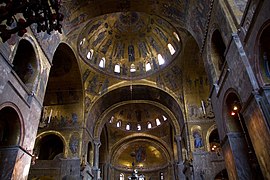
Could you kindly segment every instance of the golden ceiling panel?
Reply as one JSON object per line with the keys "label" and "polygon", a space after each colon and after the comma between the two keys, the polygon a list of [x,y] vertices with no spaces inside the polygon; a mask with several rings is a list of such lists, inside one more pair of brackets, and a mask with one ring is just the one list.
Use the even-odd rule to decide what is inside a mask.
{"label": "golden ceiling panel", "polygon": [[115,156],[113,156],[113,165],[118,168],[122,168],[129,169],[132,167],[132,163],[134,163],[134,167],[141,170],[141,171],[146,170],[160,168],[165,166],[168,164],[169,158],[168,160],[166,154],[164,151],[159,145],[150,141],[140,140],[138,140],[133,142],[122,145]]}
{"label": "golden ceiling panel", "polygon": [[78,46],[79,54],[86,63],[95,69],[108,75],[123,79],[141,79],[153,74],[170,64],[180,52],[182,46],[180,37],[175,28],[165,20],[157,16],[147,14],[140,12],[123,12],[121,13],[114,13],[101,16],[89,21],[82,30],[78,39]]}

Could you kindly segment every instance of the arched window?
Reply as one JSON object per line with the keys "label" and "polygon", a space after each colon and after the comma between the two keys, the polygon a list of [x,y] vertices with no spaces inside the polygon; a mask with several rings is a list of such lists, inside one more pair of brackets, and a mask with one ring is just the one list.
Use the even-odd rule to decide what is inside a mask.
{"label": "arched window", "polygon": [[94,51],[95,50],[91,49],[90,50],[87,54],[87,59],[90,60],[92,59]]}
{"label": "arched window", "polygon": [[112,116],[109,121],[109,123],[113,123],[114,119],[114,116]]}
{"label": "arched window", "polygon": [[122,173],[121,172],[119,180],[124,180],[124,174]]}
{"label": "arched window", "polygon": [[137,126],[137,130],[140,131],[141,129],[141,125],[139,123]]}
{"label": "arched window", "polygon": [[148,122],[147,124],[147,128],[150,129],[152,128],[152,126],[151,122]]}
{"label": "arched window", "polygon": [[37,64],[36,55],[33,47],[31,43],[26,40],[21,40],[19,43],[13,63],[13,69],[21,80],[26,86],[30,90],[32,90],[34,83],[36,77],[38,73],[37,70]]}
{"label": "arched window", "polygon": [[121,127],[122,122],[120,121],[122,120],[119,120],[116,125],[117,127]]}
{"label": "arched window", "polygon": [[151,66],[150,62],[146,62],[146,66],[145,67],[146,71],[147,71],[151,70]]}
{"label": "arched window", "polygon": [[130,67],[130,72],[136,72],[136,68],[134,64],[132,63]]}
{"label": "arched window", "polygon": [[105,57],[104,57],[100,60],[99,67],[104,68],[105,68]]}
{"label": "arched window", "polygon": [[161,123],[159,119],[157,117],[156,122],[157,127],[158,126],[162,124]]}
{"label": "arched window", "polygon": [[114,70],[115,73],[120,73],[120,65],[118,64],[116,64]]}
{"label": "arched window", "polygon": [[129,131],[131,128],[130,124],[127,124],[126,126],[126,130]]}
{"label": "arched window", "polygon": [[164,121],[168,120],[167,119],[167,117],[163,115],[162,116]]}
{"label": "arched window", "polygon": [[173,45],[169,43],[168,45],[168,49],[169,49],[171,55],[174,55],[176,51],[175,52],[175,48],[172,46]]}
{"label": "arched window", "polygon": [[158,54],[158,59],[159,65],[163,65],[165,62],[165,61],[161,54]]}
{"label": "arched window", "polygon": [[226,48],[225,43],[224,45],[223,39],[219,30],[215,30],[212,35],[211,46],[211,56],[215,70],[216,70],[216,75],[219,76],[222,69],[223,65],[225,61],[225,57],[224,55]]}
{"label": "arched window", "polygon": [[180,39],[178,35],[176,32],[173,32],[173,34],[179,43]]}
{"label": "arched window", "polygon": [[164,180],[164,176],[163,172],[160,172],[160,180]]}

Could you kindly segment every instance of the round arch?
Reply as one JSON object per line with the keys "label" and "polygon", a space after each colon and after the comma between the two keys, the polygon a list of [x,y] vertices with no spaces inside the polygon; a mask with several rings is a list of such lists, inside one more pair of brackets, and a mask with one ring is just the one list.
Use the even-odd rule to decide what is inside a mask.
{"label": "round arch", "polygon": [[206,137],[206,146],[208,151],[211,151],[210,146],[209,138],[212,132],[216,129],[217,129],[217,125],[215,124],[214,124],[207,130]]}
{"label": "round arch", "polygon": [[[15,121],[19,121],[16,123],[16,127],[18,130],[19,138],[16,144],[17,145],[22,146],[24,142],[24,135],[25,130],[23,117],[19,109],[15,104],[10,102],[7,102],[0,105],[0,113],[3,109],[7,108],[11,108],[13,111],[13,115],[17,116],[18,119]],[[3,117],[2,115],[0,118],[0,120],[2,116]],[[16,114],[16,115],[14,114],[15,112]]]}
{"label": "round arch", "polygon": [[269,41],[270,29],[270,19],[263,23],[263,24],[259,30],[257,35],[255,44],[254,49],[254,53],[255,51],[257,55],[255,57],[255,65],[257,77],[258,80],[260,85],[262,86],[269,85],[270,83],[270,45]]}
{"label": "round arch", "polygon": [[132,101],[126,101],[115,104],[110,107],[103,112],[100,116],[95,124],[94,129],[94,139],[99,139],[102,129],[104,125],[107,121],[109,119],[109,115],[108,114],[116,108],[123,105],[131,103],[145,103],[153,105],[160,108],[166,112],[169,116],[169,119],[173,122],[171,122],[174,128],[176,136],[181,134],[181,129],[179,123],[174,115],[168,108],[161,104],[157,102],[146,100],[134,100]]}
{"label": "round arch", "polygon": [[38,82],[38,78],[40,75],[40,71],[41,67],[40,62],[40,57],[38,51],[38,49],[36,43],[31,36],[27,36],[19,41],[14,50],[12,56],[11,55],[13,66],[14,64],[13,69],[21,80],[26,86],[27,87],[29,92],[27,93],[32,93],[36,91],[37,90]]}
{"label": "round arch", "polygon": [[46,136],[51,135],[55,135],[57,136],[62,140],[64,148],[63,146],[63,149],[64,157],[67,157],[68,151],[67,146],[68,148],[67,142],[65,138],[60,132],[51,130],[50,131],[46,131],[39,134],[36,138],[35,146]]}

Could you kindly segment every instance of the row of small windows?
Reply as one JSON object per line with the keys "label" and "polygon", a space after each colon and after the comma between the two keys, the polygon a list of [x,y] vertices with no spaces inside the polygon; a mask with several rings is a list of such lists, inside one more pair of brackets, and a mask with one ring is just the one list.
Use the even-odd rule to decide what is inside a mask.
{"label": "row of small windows", "polygon": [[[167,46],[169,50],[171,55],[174,55],[176,51],[172,44],[169,43]],[[158,54],[158,63],[160,66],[164,64],[165,62],[165,60],[161,54]],[[92,49],[90,49],[87,54],[86,57],[89,61],[90,60],[93,58],[94,50]],[[106,61],[105,57],[102,57],[99,63],[99,67],[101,68],[105,68]],[[121,72],[121,68],[120,64],[116,64],[114,68],[114,72],[116,73],[120,73]],[[148,62],[149,61],[145,62],[145,70],[148,71],[152,69],[151,64],[152,63]],[[134,64],[132,63],[130,66],[130,72],[132,73],[136,72],[136,68]],[[80,43],[81,46],[85,40],[85,37]]]}
{"label": "row of small windows", "polygon": [[[156,118],[155,120],[156,126],[160,126],[161,124],[161,122],[159,118]],[[120,128],[121,126],[122,128],[122,121],[120,120],[118,120],[116,124],[116,127]],[[127,131],[131,130],[131,125],[132,124],[128,123],[125,128]],[[147,129],[151,129],[152,128],[152,124],[151,122],[147,122]],[[142,130],[142,128],[141,124],[137,124],[137,130],[140,131]],[[113,123],[114,117],[112,116],[109,122],[109,123]],[[166,121],[167,119],[163,114],[162,118],[163,116],[163,121]]]}

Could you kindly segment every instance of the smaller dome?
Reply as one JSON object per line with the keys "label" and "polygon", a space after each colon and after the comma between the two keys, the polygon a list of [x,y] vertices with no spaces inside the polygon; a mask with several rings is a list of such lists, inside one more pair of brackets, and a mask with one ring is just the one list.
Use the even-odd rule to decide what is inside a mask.
{"label": "smaller dome", "polygon": [[108,14],[98,17],[86,24],[79,36],[78,44],[79,54],[85,62],[94,68],[108,75],[112,75],[118,78],[125,79],[135,79],[144,78],[167,66],[177,55],[181,49],[181,40],[175,29],[171,24],[157,16],[136,12],[124,12]]}

